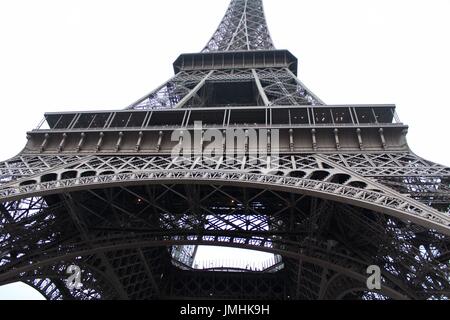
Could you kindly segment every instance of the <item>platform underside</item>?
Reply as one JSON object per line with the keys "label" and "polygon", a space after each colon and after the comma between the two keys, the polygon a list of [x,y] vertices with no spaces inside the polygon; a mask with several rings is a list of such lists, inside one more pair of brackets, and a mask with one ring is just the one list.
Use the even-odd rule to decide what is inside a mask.
{"label": "platform underside", "polygon": [[[366,209],[305,195],[252,188],[240,188],[232,186],[184,184],[180,185],[144,185],[80,191],[5,203],[1,211],[3,230],[7,232],[2,235],[3,246],[12,243],[17,250],[3,256],[0,261],[0,284],[26,279],[50,299],[309,299],[371,299],[394,298],[426,299],[449,296],[448,269],[449,238],[416,225]],[[178,245],[198,245],[221,246],[270,252],[282,256],[284,268],[275,272],[271,270],[236,272],[226,272],[195,270],[185,266],[181,269],[173,260],[171,248]],[[65,286],[66,268],[74,263],[83,269],[83,290],[68,291]],[[370,293],[366,285],[366,270],[369,265],[379,265],[383,270],[383,290]]]}

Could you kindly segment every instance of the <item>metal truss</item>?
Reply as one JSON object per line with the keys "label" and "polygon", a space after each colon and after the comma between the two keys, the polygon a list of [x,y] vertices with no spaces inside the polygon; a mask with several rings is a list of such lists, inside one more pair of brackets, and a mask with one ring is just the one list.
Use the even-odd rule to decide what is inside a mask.
{"label": "metal truss", "polygon": [[[196,181],[206,183],[230,183],[261,187],[280,188],[294,192],[313,193],[317,196],[350,203],[354,203],[402,218],[409,219],[419,224],[440,230],[448,234],[450,227],[450,217],[435,210],[407,196],[354,172],[334,162],[327,161],[326,156],[312,155],[308,156],[288,156],[265,159],[246,157],[229,162],[225,157],[205,159],[201,157],[187,159],[183,158],[174,159],[170,157],[92,157],[85,161],[67,166],[65,170],[27,178],[15,185],[5,185],[0,191],[0,200],[7,201],[39,196],[54,192],[59,193],[88,186],[95,188],[108,185],[144,183],[162,183],[166,181],[177,181],[181,183]],[[397,156],[397,162],[411,159],[405,154]],[[392,158],[384,155],[372,157],[378,160],[378,165],[382,166],[380,159]],[[396,162],[391,160],[383,165],[388,167]],[[48,175],[53,175],[52,181],[47,180]],[[412,161],[413,167],[418,164]],[[435,166],[429,163],[430,169]]]}
{"label": "metal truss", "polygon": [[216,31],[202,52],[219,51],[232,51],[251,50],[274,49],[274,45],[269,32],[264,14],[262,0],[232,0],[230,5],[224,17]]}
{"label": "metal truss", "polygon": [[[347,168],[359,175],[372,178],[393,177],[439,178],[444,186],[450,175],[450,168],[427,161],[411,153],[378,153],[348,154],[342,153],[340,154],[321,154],[322,161],[315,155],[287,155],[272,159],[270,164],[267,159],[247,157],[240,159],[233,159],[234,165],[229,165],[223,159],[217,158],[205,159],[196,163],[192,169],[203,168],[208,168],[232,170],[266,170],[275,167],[281,170],[310,170],[323,168],[323,161]],[[47,172],[55,172],[61,169],[73,168],[79,170],[122,170],[126,169],[139,170],[145,170],[150,164],[160,169],[169,169],[171,165],[177,166],[189,159],[178,158],[178,160],[162,156],[120,156],[112,157],[68,155],[22,155],[4,162],[0,162],[0,176],[4,185],[13,181],[22,180],[26,177],[37,176]],[[187,168],[188,164],[181,167]],[[205,166],[206,162],[211,164]]]}
{"label": "metal truss", "polygon": [[286,68],[282,69],[267,69],[257,70],[257,76],[262,86],[265,95],[270,105],[324,105],[323,101],[306,88],[290,70]]}
{"label": "metal truss", "polygon": [[355,172],[365,176],[378,177],[382,176],[387,177],[450,177],[450,168],[430,162],[421,158],[410,152],[408,153],[375,153],[353,154],[344,154],[324,155],[324,156],[340,165],[350,168]]}
{"label": "metal truss", "polygon": [[375,179],[379,182],[399,192],[444,212],[450,212],[450,168],[425,160],[411,152],[407,153],[353,154],[347,154],[325,155],[326,158],[361,175]]}
{"label": "metal truss", "polygon": [[[16,158],[0,163],[0,285],[23,280],[51,299],[234,299],[450,299],[450,169],[423,159],[410,152],[405,140],[406,128],[395,115],[395,106],[328,107],[297,78],[297,59],[286,50],[275,50],[266,23],[261,0],[232,0],[224,18],[202,53],[181,55],[174,64],[175,76],[122,112],[55,114],[48,116],[49,130],[30,132],[28,145]],[[230,113],[234,107],[240,110],[261,108],[254,127],[281,127],[283,146],[279,156],[253,156],[247,152],[243,157],[171,157],[162,137],[173,128],[167,123],[171,121],[181,128],[187,128],[192,113],[206,121],[209,128],[246,125],[232,118],[244,115],[243,122],[254,120],[247,113]],[[219,269],[195,270],[193,264],[196,248],[200,245],[256,250],[275,254],[277,263],[258,270]],[[74,264],[82,268],[84,288],[70,291],[64,285],[67,267]],[[376,264],[382,268],[382,291],[368,291],[366,268]],[[139,112],[135,110],[184,109],[183,112],[163,111]],[[153,140],[144,148],[142,144],[144,139]],[[294,123],[305,127],[294,131]],[[170,118],[177,112],[179,121]]]}
{"label": "metal truss", "polygon": [[[284,296],[271,291],[266,297],[285,299],[337,299],[336,276],[343,277],[351,293],[364,286],[366,265],[380,263],[386,271],[383,275],[384,287],[381,295],[396,299],[415,298],[428,298],[448,293],[448,283],[445,279],[449,267],[438,258],[448,251],[449,239],[383,215],[376,215],[371,211],[303,195],[276,191],[210,185],[199,187],[168,184],[154,186],[105,188],[65,194],[57,204],[50,206],[40,199],[7,203],[2,212],[4,231],[14,233],[14,237],[7,235],[0,239],[0,248],[13,248],[0,261],[0,283],[7,283],[18,279],[53,279],[34,283],[50,298],[57,299],[62,298],[63,285],[57,285],[57,280],[64,277],[65,266],[72,262],[83,267],[88,285],[92,285],[97,289],[92,291],[88,288],[64,294],[76,299],[103,298],[119,298],[142,299],[161,297],[209,297],[211,291],[219,298],[235,297],[250,298],[264,297],[246,287],[231,285],[223,287],[223,282],[234,283],[236,278],[254,279],[258,289],[270,277],[282,284]],[[196,285],[184,286],[177,281],[183,273],[171,263],[172,258],[166,247],[184,245],[211,245],[260,250],[284,256],[286,268],[272,275],[256,272],[254,276],[245,273],[220,275],[195,273]],[[86,236],[78,236],[74,226],[84,220]],[[291,273],[295,273],[298,281],[281,280]],[[27,228],[29,232],[20,236],[13,228]],[[40,226],[26,227],[31,221],[41,222]],[[207,290],[197,284],[208,282]],[[76,217],[70,215],[69,211],[78,212]],[[393,238],[398,243],[392,248]]]}
{"label": "metal truss", "polygon": [[167,82],[136,102],[129,106],[128,109],[137,110],[149,110],[187,108],[193,108],[211,107],[210,98],[216,83],[233,82],[246,82],[254,84],[257,88],[257,100],[260,106],[269,106],[276,105],[283,106],[290,105],[294,106],[303,105],[324,105],[323,101],[311,92],[295,75],[292,71],[287,68],[260,68],[258,69],[252,69],[206,70],[182,71]]}
{"label": "metal truss", "polygon": [[[198,71],[193,71],[189,72],[181,72],[146,96],[130,106],[128,109],[141,110],[154,109],[177,108],[181,107],[185,104],[187,106],[194,106],[201,107],[204,102],[200,96],[196,95],[200,85],[202,87],[210,72]],[[190,97],[187,102],[185,97]]]}
{"label": "metal truss", "polygon": [[413,200],[399,195],[395,196],[378,192],[347,186],[320,181],[288,177],[284,177],[245,173],[239,173],[200,171],[186,171],[170,170],[163,172],[129,173],[106,175],[95,177],[87,177],[64,180],[60,182],[48,182],[14,188],[10,188],[0,191],[0,200],[5,201],[14,200],[29,196],[34,197],[51,193],[59,193],[83,187],[97,188],[120,183],[125,185],[139,183],[174,183],[198,182],[218,184],[226,183],[240,185],[249,185],[255,187],[269,187],[279,190],[312,194],[325,198],[329,198],[338,201],[357,204],[363,207],[372,208],[377,211],[413,221],[421,225],[436,229],[450,236],[450,217],[424,205],[417,203]]}
{"label": "metal truss", "polygon": [[[257,102],[261,105],[325,105],[322,101],[303,84],[289,68],[270,68],[242,69],[237,62],[232,64],[228,69],[220,70],[198,70],[182,71],[178,73],[170,80],[147,95],[131,105],[126,109],[141,110],[192,107],[206,107],[208,99],[207,95],[212,93],[211,84],[218,81],[234,82],[241,81],[250,81],[257,86],[258,94]],[[228,51],[275,50],[266,22],[263,9],[262,0],[232,0],[226,14],[215,33],[202,52]]]}
{"label": "metal truss", "polygon": [[35,175],[50,170],[54,170],[60,167],[63,168],[72,163],[84,158],[86,157],[81,156],[47,156],[43,155],[41,156],[21,155],[7,161],[0,162],[0,185],[22,178],[26,176]]}

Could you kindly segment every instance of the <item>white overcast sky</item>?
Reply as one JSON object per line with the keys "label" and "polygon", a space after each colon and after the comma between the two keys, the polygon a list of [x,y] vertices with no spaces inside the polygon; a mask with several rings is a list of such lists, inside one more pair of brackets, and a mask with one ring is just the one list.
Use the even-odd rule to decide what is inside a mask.
{"label": "white overcast sky", "polygon": [[[165,1],[143,0],[0,0],[0,159],[4,160],[17,154],[25,144],[25,133],[37,125],[45,112],[55,111],[115,109],[124,108],[156,87],[173,75],[172,63],[180,53],[201,51],[226,11],[229,0],[169,0]],[[394,103],[402,121],[410,125],[409,144],[415,153],[442,164],[450,165],[449,149],[450,81],[450,0],[264,0],[266,15],[276,48],[289,50],[299,58],[299,78],[317,95],[328,104],[372,104]],[[11,296],[32,297],[22,289],[0,288],[0,300]]]}

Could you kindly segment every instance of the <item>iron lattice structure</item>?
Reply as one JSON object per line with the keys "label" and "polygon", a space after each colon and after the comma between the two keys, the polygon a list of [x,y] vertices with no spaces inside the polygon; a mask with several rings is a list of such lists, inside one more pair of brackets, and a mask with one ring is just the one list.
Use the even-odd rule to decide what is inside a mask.
{"label": "iron lattice structure", "polygon": [[[182,54],[174,63],[175,76],[167,82],[126,109],[98,112],[48,113],[39,127],[28,133],[28,143],[18,156],[0,164],[0,285],[24,280],[50,299],[174,299],[178,298],[237,299],[441,299],[450,297],[449,271],[450,249],[450,169],[420,158],[411,151],[406,141],[407,127],[397,116],[394,105],[326,105],[297,79],[297,59],[288,51],[275,49],[266,24],[261,0],[232,0],[223,20],[202,53]],[[223,157],[194,157],[187,159],[170,156],[176,144],[170,137],[174,129],[193,131],[195,121],[202,121],[205,127],[223,132],[228,129],[279,131],[279,155],[255,156],[245,143],[243,156],[230,163]],[[220,246],[264,251],[276,255],[276,262],[260,270],[197,270],[193,264],[196,248],[201,245]],[[65,285],[67,267],[74,264],[81,266],[84,288],[69,291]],[[367,268],[370,264],[382,267],[382,290],[370,292],[366,286]]]}

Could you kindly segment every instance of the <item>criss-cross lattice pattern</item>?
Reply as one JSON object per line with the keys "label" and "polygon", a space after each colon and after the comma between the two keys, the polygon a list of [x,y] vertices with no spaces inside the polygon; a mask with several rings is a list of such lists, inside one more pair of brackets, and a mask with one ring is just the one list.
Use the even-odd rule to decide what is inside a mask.
{"label": "criss-cross lattice pattern", "polygon": [[232,0],[230,5],[222,21],[211,39],[203,50],[203,52],[220,51],[264,50],[275,49],[269,32],[264,14],[263,5],[262,0]]}
{"label": "criss-cross lattice pattern", "polygon": [[[211,291],[220,298],[255,298],[330,299],[343,298],[347,288],[354,297],[371,295],[364,286],[366,265],[377,264],[383,267],[383,291],[376,293],[391,298],[438,298],[450,290],[447,275],[446,256],[450,253],[448,238],[423,228],[352,206],[307,196],[274,191],[215,185],[206,186],[162,184],[162,185],[106,188],[65,194],[55,204],[55,197],[38,198],[6,203],[0,213],[2,228],[0,249],[0,283],[8,282],[18,277],[29,281],[50,299],[106,299],[123,298],[140,299],[172,297],[208,297]],[[222,280],[200,287],[210,275],[200,272],[192,274],[187,287],[178,282],[183,272],[172,265],[170,253],[166,245],[221,245],[251,249],[262,249],[284,256],[285,268],[275,273],[230,273],[218,275]],[[75,263],[83,269],[85,288],[69,292],[58,279],[64,278],[65,268],[71,263]],[[253,280],[258,287],[271,279],[278,282],[282,290],[274,285],[267,286],[267,290],[249,290],[246,286],[220,285],[224,282],[234,283],[238,274],[248,281]],[[18,234],[16,229],[27,228],[28,234]],[[3,251],[13,246],[13,251]],[[291,281],[284,282],[286,275]],[[30,265],[30,259],[36,263]]]}
{"label": "criss-cross lattice pattern", "polygon": [[[203,181],[213,183],[221,183],[226,181],[271,187],[277,186],[288,189],[315,192],[319,195],[324,192],[334,196],[336,200],[347,201],[351,198],[363,205],[378,208],[383,212],[395,215],[400,213],[419,223],[430,223],[438,229],[450,229],[450,218],[432,208],[443,209],[433,205],[437,190],[431,190],[427,197],[412,196],[403,190],[393,195],[395,188],[386,188],[384,180],[381,185],[374,180],[347,170],[345,166],[328,160],[322,156],[288,156],[265,158],[257,158],[245,157],[241,159],[237,158],[230,162],[223,158],[198,158],[146,157],[89,157],[64,168],[57,174],[47,172],[43,175],[29,176],[24,180],[6,185],[0,190],[0,200],[8,200],[40,195],[51,192],[63,192],[82,186],[93,186],[114,184],[119,181],[124,184],[135,182],[166,181],[184,180],[189,181]],[[448,205],[448,193],[443,188],[444,204]],[[409,155],[399,154],[396,159],[413,159]],[[403,180],[412,179],[406,176]],[[385,159],[380,154],[379,159]],[[384,164],[388,167],[391,162]],[[50,182],[48,177],[52,177]]]}
{"label": "criss-cross lattice pattern", "polygon": [[61,166],[65,167],[72,162],[80,160],[83,156],[40,156],[22,155],[24,156],[19,156],[7,161],[0,162],[0,185],[31,175],[37,174],[49,170],[54,170]]}
{"label": "criss-cross lattice pattern", "polygon": [[[256,88],[256,82],[261,84],[254,93],[248,93],[257,96],[255,105],[273,105],[277,106],[294,105],[323,105],[324,103],[310,91],[306,87],[288,68],[262,68],[260,69],[242,69],[190,71],[182,71],[167,82],[146,96],[130,106],[128,109],[138,110],[211,107],[210,103],[215,93],[215,84],[220,83],[252,83]],[[234,100],[230,98],[230,103]]]}
{"label": "criss-cross lattice pattern", "polygon": [[[208,72],[196,71],[190,72],[181,72],[164,84],[156,89],[151,93],[128,108],[131,109],[140,110],[173,108],[179,105],[183,98],[187,96],[206,76]],[[186,106],[202,106],[203,102],[201,98],[196,95],[194,95]]]}
{"label": "criss-cross lattice pattern", "polygon": [[[222,130],[221,123],[233,125],[232,110],[266,106],[266,129],[282,106],[320,106],[325,104],[301,83],[296,74],[297,60],[288,52],[275,50],[266,23],[261,0],[232,0],[224,18],[202,53],[183,55],[173,64],[177,75],[129,107],[133,110],[186,109],[182,111],[146,112],[139,128],[128,126],[136,112],[129,112],[127,126],[116,128],[113,113],[105,116],[103,132],[96,137],[75,126],[82,114],[59,118],[69,132],[36,130],[29,134],[29,143],[17,157],[0,163],[0,285],[24,280],[50,299],[242,299],[450,299],[450,169],[420,158],[403,145],[385,143],[397,137],[404,142],[405,125],[391,122],[392,115],[384,117],[370,108],[372,115],[352,107],[338,115],[327,108],[307,107],[302,114],[288,114],[287,119],[312,118],[310,132],[302,131],[298,138],[293,130],[281,132],[281,138],[293,145],[276,156],[246,154],[239,157],[172,157],[160,147],[171,122],[177,113],[184,129],[188,124],[192,112],[203,117],[222,110],[222,117],[209,126]],[[193,257],[197,247],[203,245],[255,250],[273,254],[275,263],[253,270],[220,269],[220,264],[204,270],[195,269]],[[83,285],[81,289],[69,290],[64,282],[69,265],[81,267]],[[367,289],[367,266],[378,265],[382,271],[382,290],[373,291]],[[141,148],[145,131],[160,131],[156,150]],[[313,148],[301,153],[293,147],[298,139],[311,140]],[[136,149],[119,150],[123,140],[138,138]],[[345,115],[349,119],[347,124],[357,135],[341,135]],[[345,139],[358,139],[353,150],[340,148]],[[79,153],[84,143],[98,144],[92,152]],[[44,147],[61,138],[57,154]],[[363,142],[372,139],[384,143],[368,149]],[[100,150],[100,145],[112,142],[117,148]],[[366,119],[373,116],[374,123],[366,123]]]}
{"label": "criss-cross lattice pattern", "polygon": [[263,87],[265,93],[269,100],[271,105],[321,105],[324,103],[312,93],[308,91],[304,85],[287,69],[277,69],[267,69],[257,70],[257,73]]}

